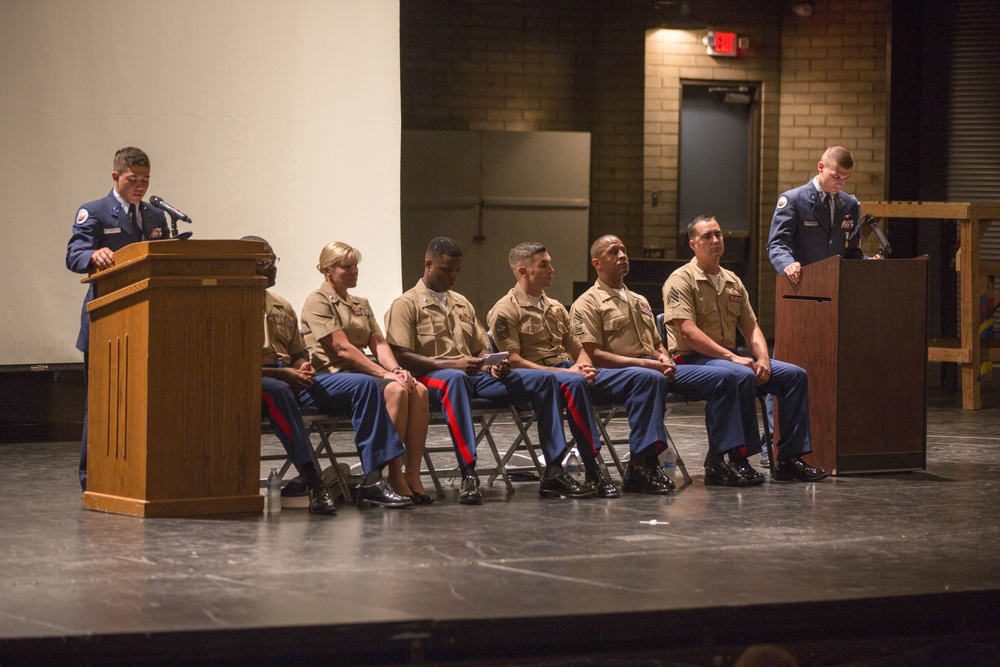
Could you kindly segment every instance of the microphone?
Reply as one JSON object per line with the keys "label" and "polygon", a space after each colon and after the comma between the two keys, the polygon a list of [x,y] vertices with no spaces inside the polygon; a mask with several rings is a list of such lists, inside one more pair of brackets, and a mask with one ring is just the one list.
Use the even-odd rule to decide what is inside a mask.
{"label": "microphone", "polygon": [[886,258],[892,253],[892,249],[887,238],[879,226],[875,221],[875,217],[871,214],[867,212],[864,216],[859,227],[863,227],[865,225],[870,225],[876,236],[879,242],[879,251],[882,256]]}
{"label": "microphone", "polygon": [[179,210],[169,205],[160,198],[161,197],[153,196],[149,199],[150,204],[164,211],[170,215],[173,220],[182,220],[191,224],[192,221],[190,217]]}

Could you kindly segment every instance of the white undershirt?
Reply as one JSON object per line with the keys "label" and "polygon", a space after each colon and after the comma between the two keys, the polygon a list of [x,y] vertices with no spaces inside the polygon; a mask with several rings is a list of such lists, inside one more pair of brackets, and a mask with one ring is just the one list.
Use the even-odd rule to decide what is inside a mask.
{"label": "white undershirt", "polygon": [[439,292],[432,290],[428,289],[432,297],[441,307],[443,309],[447,311],[448,305],[448,292]]}
{"label": "white undershirt", "polygon": [[721,273],[714,275],[706,273],[706,275],[710,281],[713,285],[717,293],[721,293],[723,284]]}

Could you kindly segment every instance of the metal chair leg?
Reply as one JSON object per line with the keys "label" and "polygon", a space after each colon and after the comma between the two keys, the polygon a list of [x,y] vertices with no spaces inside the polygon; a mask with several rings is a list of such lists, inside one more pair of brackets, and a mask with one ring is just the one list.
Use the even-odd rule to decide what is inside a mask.
{"label": "metal chair leg", "polygon": [[766,397],[760,393],[757,397],[760,407],[762,416],[764,435],[763,445],[769,464],[769,471],[773,478],[775,470],[775,464],[777,452],[773,442],[773,437],[767,417],[766,404]]}

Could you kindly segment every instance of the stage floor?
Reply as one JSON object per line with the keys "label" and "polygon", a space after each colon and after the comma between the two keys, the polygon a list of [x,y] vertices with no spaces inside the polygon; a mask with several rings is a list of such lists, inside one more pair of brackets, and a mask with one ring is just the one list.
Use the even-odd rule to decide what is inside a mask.
{"label": "stage floor", "polygon": [[616,500],[540,500],[536,483],[520,483],[510,498],[499,482],[486,490],[481,508],[457,505],[455,486],[432,506],[392,511],[344,506],[333,519],[288,509],[275,516],[251,515],[186,519],[142,519],[83,511],[75,475],[77,443],[0,445],[0,662],[284,663],[303,658],[333,663],[578,664],[726,664],[746,644],[771,640],[791,647],[804,665],[890,658],[917,649],[999,661],[1000,525],[1000,408],[971,412],[937,404],[928,409],[928,471],[843,477],[813,484],[768,484],[743,490],[703,486],[701,464],[705,449],[703,408],[695,404],[677,409],[667,423],[695,481],[669,497],[624,496]]}

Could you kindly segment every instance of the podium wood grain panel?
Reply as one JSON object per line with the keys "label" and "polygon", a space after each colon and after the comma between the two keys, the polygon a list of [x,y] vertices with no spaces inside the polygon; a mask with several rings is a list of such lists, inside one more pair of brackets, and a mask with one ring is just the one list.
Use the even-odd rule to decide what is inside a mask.
{"label": "podium wood grain panel", "polygon": [[261,511],[263,502],[258,489],[259,463],[261,308],[266,279],[255,275],[256,260],[263,256],[260,243],[241,241],[170,241],[136,243],[116,253],[116,267],[88,278],[98,284],[99,296],[88,305],[91,321],[88,453],[88,489],[84,496],[85,508],[142,516],[172,516]]}
{"label": "podium wood grain panel", "polygon": [[813,452],[806,460],[837,473],[924,469],[926,460],[926,326],[927,262],[923,260],[845,261],[835,257],[804,267],[802,281],[794,286],[783,276],[777,277],[775,357],[803,367],[809,376],[811,436]]}

